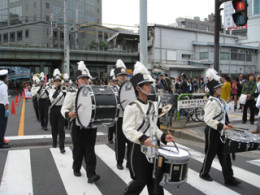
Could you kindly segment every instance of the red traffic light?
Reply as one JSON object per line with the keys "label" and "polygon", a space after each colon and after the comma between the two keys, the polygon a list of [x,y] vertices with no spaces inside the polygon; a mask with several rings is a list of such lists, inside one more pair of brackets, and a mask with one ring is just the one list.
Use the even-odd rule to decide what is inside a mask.
{"label": "red traffic light", "polygon": [[232,3],[235,10],[235,12],[232,16],[235,24],[238,26],[243,26],[247,24],[247,19],[248,21],[247,14],[247,9],[248,3],[247,5],[247,0],[232,0]]}
{"label": "red traffic light", "polygon": [[245,9],[246,7],[244,2],[242,1],[238,1],[240,2],[236,2],[236,4],[235,8],[236,6],[235,10],[240,11],[246,10]]}

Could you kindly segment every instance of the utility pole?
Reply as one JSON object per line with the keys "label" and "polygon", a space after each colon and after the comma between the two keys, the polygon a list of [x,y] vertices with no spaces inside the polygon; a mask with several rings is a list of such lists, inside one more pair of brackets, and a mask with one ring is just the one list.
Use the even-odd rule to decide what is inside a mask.
{"label": "utility pole", "polygon": [[70,75],[70,47],[69,38],[68,25],[67,21],[68,23],[67,16],[67,0],[64,0],[64,68],[63,66],[64,70],[64,73],[68,73],[66,74]]}
{"label": "utility pole", "polygon": [[214,68],[218,73],[219,71],[219,38],[220,24],[221,20],[220,22],[220,5],[219,0],[215,0],[215,27],[214,44]]}
{"label": "utility pole", "polygon": [[148,47],[147,30],[147,0],[140,0],[140,29],[139,33],[140,39],[139,44],[140,42],[140,62],[144,64],[148,69],[152,69],[151,68],[148,64]]}

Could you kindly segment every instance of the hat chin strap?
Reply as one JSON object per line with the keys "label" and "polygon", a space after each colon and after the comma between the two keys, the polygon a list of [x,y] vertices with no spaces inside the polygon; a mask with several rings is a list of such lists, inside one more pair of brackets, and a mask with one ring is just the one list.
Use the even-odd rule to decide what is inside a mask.
{"label": "hat chin strap", "polygon": [[143,90],[139,85],[137,85],[138,89],[148,96],[150,95],[154,95],[152,93],[148,93]]}

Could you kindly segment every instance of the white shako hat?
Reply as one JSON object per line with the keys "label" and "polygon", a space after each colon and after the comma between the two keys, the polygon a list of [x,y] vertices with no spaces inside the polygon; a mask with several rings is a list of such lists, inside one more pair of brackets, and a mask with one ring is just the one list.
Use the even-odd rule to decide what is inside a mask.
{"label": "white shako hat", "polygon": [[34,75],[33,77],[33,81],[37,83],[38,85],[40,82],[40,78],[39,80],[38,76]]}
{"label": "white shako hat", "polygon": [[128,75],[126,66],[125,66],[124,62],[120,59],[118,59],[116,65],[114,72],[115,77],[119,76],[120,75]]}
{"label": "white shako hat", "polygon": [[[59,81],[63,80],[61,78],[61,74],[59,69],[55,69],[53,73],[53,81],[59,80]],[[50,80],[49,82],[51,82]]]}
{"label": "white shako hat", "polygon": [[64,73],[63,77],[65,82],[69,82],[69,75],[66,73]]}
{"label": "white shako hat", "polygon": [[84,61],[80,61],[79,63],[78,61],[78,69],[76,73],[75,74],[76,79],[83,78],[81,77],[86,77],[92,79],[92,77],[88,69],[84,63]]}
{"label": "white shako hat", "polygon": [[40,81],[43,82],[45,81],[45,76],[43,72],[41,72],[40,75]]}
{"label": "white shako hat", "polygon": [[135,87],[139,85],[147,83],[152,83],[150,84],[154,83],[154,80],[150,74],[150,73],[144,65],[140,62],[136,62],[136,64],[134,66],[133,76],[130,80],[133,86]]}
{"label": "white shako hat", "polygon": [[116,80],[114,71],[116,70],[114,69],[113,68],[110,72],[109,80],[111,81],[115,81]]}
{"label": "white shako hat", "polygon": [[205,75],[208,80],[207,84],[206,85],[210,91],[214,91],[212,90],[222,86],[224,85],[220,82],[221,77],[218,74],[217,76],[217,71],[212,68],[211,68],[207,70],[205,74]]}
{"label": "white shako hat", "polygon": [[0,70],[0,76],[4,76],[8,74],[8,70],[4,69],[2,70]]}

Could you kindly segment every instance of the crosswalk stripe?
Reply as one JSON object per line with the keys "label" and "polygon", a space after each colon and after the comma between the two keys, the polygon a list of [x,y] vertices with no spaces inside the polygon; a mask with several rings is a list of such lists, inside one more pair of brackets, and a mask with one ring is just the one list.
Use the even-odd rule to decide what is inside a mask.
{"label": "crosswalk stripe", "polygon": [[246,161],[252,164],[260,167],[260,159],[258,159],[254,160]]}
{"label": "crosswalk stripe", "polygon": [[[52,135],[51,134],[48,134],[44,135],[33,135],[17,136],[6,136],[5,139],[10,141],[19,140],[37,139],[51,139],[52,137]],[[97,132],[97,136],[101,136],[106,135],[105,133],[101,132]],[[65,137],[69,138],[71,137],[70,134],[65,134]]]}
{"label": "crosswalk stripe", "polygon": [[[232,166],[232,168],[234,172],[235,177],[239,178],[239,179],[244,181],[258,188],[259,188],[259,186],[260,176],[256,174],[245,170],[235,166]],[[203,163],[205,155],[202,153],[196,151],[183,145],[179,144],[177,144],[181,147],[189,151],[192,156],[192,158],[202,163]],[[222,169],[220,163],[216,160],[218,159],[214,159],[212,163],[212,167],[220,171],[222,171]]]}
{"label": "crosswalk stripe", "polygon": [[76,177],[73,175],[72,164],[73,160],[72,159],[72,153],[71,148],[67,147],[65,148],[66,152],[65,154],[61,154],[59,150],[59,149],[50,148],[53,157],[59,173],[63,182],[68,195],[82,194],[86,195],[90,195],[94,194],[96,195],[101,194],[101,193],[95,184],[88,184],[86,174],[82,174],[82,176],[80,177]]}
{"label": "crosswalk stripe", "polygon": [[200,191],[208,195],[215,195],[224,194],[233,195],[237,195],[239,194],[230,189],[214,181],[213,182],[209,182],[204,180],[200,178],[199,177],[199,173],[190,169],[188,171],[187,183],[194,187]]}
{"label": "crosswalk stripe", "polygon": [[8,153],[4,171],[2,181],[0,188],[0,194],[9,195],[13,195],[28,194],[33,195],[32,176],[31,168],[30,151],[28,150],[17,150],[15,151],[9,151]]}
{"label": "crosswalk stripe", "polygon": [[[95,150],[96,154],[101,158],[103,162],[107,164],[109,168],[115,172],[123,181],[127,184],[131,181],[133,180],[130,178],[130,174],[128,169],[118,170],[116,166],[116,162],[115,158],[110,158],[114,156],[115,156],[115,152],[110,148],[106,145],[96,145]],[[148,193],[147,188],[145,188],[142,192],[141,194],[146,194]],[[169,191],[164,190],[164,194],[166,195],[170,195],[171,193],[167,192]]]}

